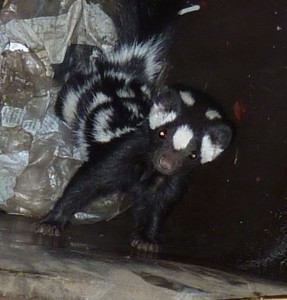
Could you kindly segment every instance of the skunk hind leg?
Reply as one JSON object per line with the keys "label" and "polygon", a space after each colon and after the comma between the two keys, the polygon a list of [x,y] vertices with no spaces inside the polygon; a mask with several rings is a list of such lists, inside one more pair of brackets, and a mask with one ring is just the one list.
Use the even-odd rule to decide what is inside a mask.
{"label": "skunk hind leg", "polygon": [[49,212],[49,214],[38,223],[33,224],[32,229],[36,234],[40,234],[44,236],[50,236],[57,237],[61,235],[61,232],[65,225],[67,221],[67,220],[64,216],[60,216],[60,215],[55,213],[57,212],[53,210]]}

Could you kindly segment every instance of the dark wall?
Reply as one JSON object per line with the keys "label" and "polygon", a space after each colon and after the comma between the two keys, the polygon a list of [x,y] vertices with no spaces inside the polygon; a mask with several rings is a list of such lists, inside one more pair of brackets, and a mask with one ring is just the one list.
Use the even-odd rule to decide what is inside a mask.
{"label": "dark wall", "polygon": [[171,52],[171,59],[174,67],[170,75],[170,82],[179,82],[203,90],[214,97],[221,105],[235,126],[236,134],[233,142],[228,150],[216,161],[199,169],[194,175],[191,190],[184,201],[178,205],[172,213],[166,226],[166,241],[173,240],[173,247],[166,252],[177,254],[190,260],[202,260],[218,263],[225,262],[282,276],[287,273],[287,214],[287,55],[287,1],[253,0],[201,1],[201,10],[181,17],[178,29],[176,42]]}

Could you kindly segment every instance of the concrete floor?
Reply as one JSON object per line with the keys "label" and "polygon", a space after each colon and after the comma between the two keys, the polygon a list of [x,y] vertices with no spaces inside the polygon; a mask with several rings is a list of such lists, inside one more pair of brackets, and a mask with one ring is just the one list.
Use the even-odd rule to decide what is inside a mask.
{"label": "concrete floor", "polygon": [[[117,254],[105,251],[98,246],[98,250],[89,248],[89,241],[73,247],[73,240],[75,239],[73,226],[60,238],[56,240],[45,238],[37,238],[30,230],[34,220],[26,218],[1,214],[0,223],[0,296],[10,299],[124,299],[225,299],[249,297],[253,299],[272,295],[278,299],[287,293],[287,285],[282,283],[268,281],[245,275],[233,274],[229,272],[216,270],[211,268],[190,265],[152,258],[142,258],[134,253]],[[67,238],[72,243],[66,248],[62,242]],[[76,227],[81,230],[81,225]]]}

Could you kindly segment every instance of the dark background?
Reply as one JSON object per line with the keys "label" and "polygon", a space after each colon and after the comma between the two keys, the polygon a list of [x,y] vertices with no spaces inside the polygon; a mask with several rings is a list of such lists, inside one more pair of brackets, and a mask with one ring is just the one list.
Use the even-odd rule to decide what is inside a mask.
{"label": "dark background", "polygon": [[287,280],[287,217],[286,213],[287,201],[287,33],[287,1],[251,0],[227,0],[213,1],[201,1],[201,10],[181,17],[178,28],[176,42],[171,52],[171,60],[174,66],[170,78],[171,82],[179,82],[198,88],[213,96],[221,105],[235,126],[236,134],[231,147],[216,161],[203,167],[195,173],[191,189],[185,200],[177,206],[168,223],[168,239],[183,245],[175,250],[190,260],[201,260],[231,265],[259,272]]}

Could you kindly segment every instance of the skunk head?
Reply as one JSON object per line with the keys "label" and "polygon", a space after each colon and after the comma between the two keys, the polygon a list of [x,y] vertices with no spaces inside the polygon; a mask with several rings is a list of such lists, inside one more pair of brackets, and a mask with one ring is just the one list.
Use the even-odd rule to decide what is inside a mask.
{"label": "skunk head", "polygon": [[152,152],[152,159],[155,169],[161,173],[167,175],[187,171],[193,168],[194,166],[212,161],[222,153],[227,147],[230,142],[232,135],[232,130],[230,125],[224,118],[222,113],[213,104],[206,95],[186,89],[172,89],[165,87],[159,94],[151,109],[149,116],[149,124],[151,136]]}

